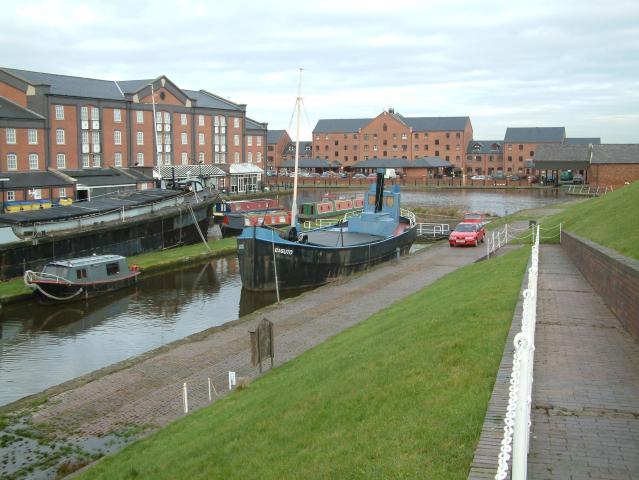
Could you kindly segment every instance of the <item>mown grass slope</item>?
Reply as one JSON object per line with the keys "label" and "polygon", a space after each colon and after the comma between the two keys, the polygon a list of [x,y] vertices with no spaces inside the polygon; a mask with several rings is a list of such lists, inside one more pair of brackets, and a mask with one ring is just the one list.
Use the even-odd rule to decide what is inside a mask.
{"label": "mown grass slope", "polygon": [[103,479],[151,478],[156,479],[212,479],[353,478],[370,479],[409,478],[466,479],[484,418],[530,250],[526,247],[490,261],[474,264],[452,273],[429,287],[397,303],[256,380],[252,384],[138,442],[83,473],[80,478]]}

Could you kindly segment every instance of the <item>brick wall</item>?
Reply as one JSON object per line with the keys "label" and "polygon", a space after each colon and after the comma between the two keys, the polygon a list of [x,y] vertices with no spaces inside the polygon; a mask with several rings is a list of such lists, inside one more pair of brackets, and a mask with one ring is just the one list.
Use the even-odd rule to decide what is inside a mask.
{"label": "brick wall", "polygon": [[631,183],[639,179],[639,162],[632,164],[594,164],[590,166],[588,173],[588,182],[592,185],[607,186],[611,186],[615,188],[619,188],[623,186],[627,183]]}
{"label": "brick wall", "polygon": [[639,339],[639,261],[624,256],[612,250],[573,234],[562,232],[562,247],[593,288],[603,299],[624,326],[635,338]]}

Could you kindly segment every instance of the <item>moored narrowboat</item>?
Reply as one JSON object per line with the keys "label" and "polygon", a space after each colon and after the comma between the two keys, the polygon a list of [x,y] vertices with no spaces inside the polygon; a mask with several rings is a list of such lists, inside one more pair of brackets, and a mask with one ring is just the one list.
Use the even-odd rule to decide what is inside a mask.
{"label": "moored narrowboat", "polygon": [[301,222],[325,218],[342,218],[345,214],[360,211],[364,208],[364,198],[361,196],[351,198],[340,198],[334,199],[324,198],[318,202],[310,202],[302,203],[298,209],[298,217]]}
{"label": "moored narrowboat", "polygon": [[41,272],[27,270],[24,275],[24,282],[30,288],[43,300],[47,302],[65,302],[89,298],[132,285],[137,282],[140,272],[136,266],[129,267],[125,257],[117,255],[94,255],[87,257],[51,262],[46,265]]}

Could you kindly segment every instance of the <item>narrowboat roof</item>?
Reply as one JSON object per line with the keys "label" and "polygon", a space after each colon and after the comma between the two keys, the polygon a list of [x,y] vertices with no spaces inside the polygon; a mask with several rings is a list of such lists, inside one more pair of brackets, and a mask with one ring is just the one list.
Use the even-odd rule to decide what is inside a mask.
{"label": "narrowboat roof", "polygon": [[147,189],[149,190],[140,190],[123,194],[114,194],[106,197],[84,202],[78,202],[69,206],[63,206],[45,209],[11,213],[0,215],[0,224],[7,224],[11,225],[62,220],[83,216],[111,211],[124,207],[129,208],[158,201],[185,193],[179,190]]}
{"label": "narrowboat roof", "polygon": [[90,265],[99,264],[123,260],[126,260],[126,258],[122,256],[118,255],[92,255],[94,256],[82,257],[73,259],[65,260],[61,260],[49,263],[48,265],[55,265],[69,267],[80,267]]}

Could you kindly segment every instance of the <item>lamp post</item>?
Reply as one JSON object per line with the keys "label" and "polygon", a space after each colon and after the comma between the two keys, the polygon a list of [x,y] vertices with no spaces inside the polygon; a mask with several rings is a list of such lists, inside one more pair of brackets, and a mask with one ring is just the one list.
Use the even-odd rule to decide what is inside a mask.
{"label": "lamp post", "polygon": [[4,214],[5,212],[5,182],[11,181],[9,180],[11,179],[7,177],[3,177],[1,178],[0,179],[0,186],[2,198],[2,206],[1,213]]}

